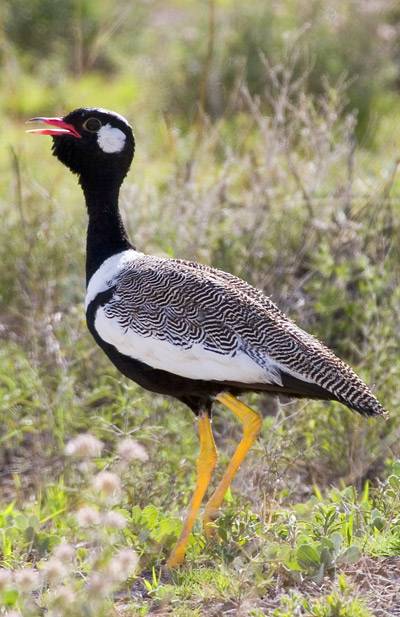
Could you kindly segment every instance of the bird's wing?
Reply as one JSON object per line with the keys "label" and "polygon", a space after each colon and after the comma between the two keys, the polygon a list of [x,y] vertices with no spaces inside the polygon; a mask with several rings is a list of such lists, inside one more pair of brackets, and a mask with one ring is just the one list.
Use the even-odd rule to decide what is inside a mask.
{"label": "bird's wing", "polygon": [[136,254],[134,259],[126,261],[109,283],[113,291],[109,298],[97,309],[94,325],[100,337],[123,353],[155,368],[193,379],[234,382],[240,384],[276,384],[283,387],[291,378],[308,384],[317,384],[345,404],[359,410],[364,407],[374,409],[371,413],[379,413],[382,409],[371,392],[352,370],[319,341],[299,328],[278,309],[275,304],[259,291],[232,275],[194,263]]}
{"label": "bird's wing", "polygon": [[97,332],[103,340],[114,345],[120,352],[156,368],[193,379],[225,381],[232,380],[247,383],[262,381],[281,384],[280,372],[265,354],[257,360],[250,351],[246,335],[253,327],[245,300],[241,293],[233,289],[219,276],[188,262],[135,255],[134,259],[125,262],[114,277],[108,269],[109,283],[106,287],[112,287],[114,293],[97,309],[94,326]]}

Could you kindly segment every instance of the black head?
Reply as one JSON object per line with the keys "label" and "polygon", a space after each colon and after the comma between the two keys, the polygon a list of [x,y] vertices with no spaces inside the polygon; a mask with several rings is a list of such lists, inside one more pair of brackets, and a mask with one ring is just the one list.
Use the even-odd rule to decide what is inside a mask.
{"label": "black head", "polygon": [[123,117],[116,113],[105,109],[88,107],[78,109],[61,118],[35,118],[29,121],[39,121],[55,128],[37,129],[29,132],[52,135],[53,139],[53,154],[74,173],[79,175],[81,184],[85,184],[94,182],[99,185],[109,182],[121,184],[129,169],[133,158],[135,143],[132,129],[128,123]]}

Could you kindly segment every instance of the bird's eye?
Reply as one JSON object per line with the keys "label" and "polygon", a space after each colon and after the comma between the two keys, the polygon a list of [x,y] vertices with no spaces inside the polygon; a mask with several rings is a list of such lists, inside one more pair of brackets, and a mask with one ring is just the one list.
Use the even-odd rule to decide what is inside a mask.
{"label": "bird's eye", "polygon": [[90,118],[84,122],[83,127],[87,130],[91,132],[97,132],[102,127],[102,123],[96,118]]}

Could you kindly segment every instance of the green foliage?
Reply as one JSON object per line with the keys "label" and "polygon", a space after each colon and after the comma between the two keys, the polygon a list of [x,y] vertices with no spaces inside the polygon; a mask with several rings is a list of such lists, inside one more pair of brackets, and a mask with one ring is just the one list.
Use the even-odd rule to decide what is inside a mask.
{"label": "green foliage", "polygon": [[128,535],[132,537],[136,536],[142,551],[146,556],[147,561],[152,553],[154,558],[159,558],[161,551],[165,551],[165,555],[169,554],[176,542],[182,529],[182,521],[178,518],[163,514],[159,509],[151,505],[141,510],[137,505],[133,508],[130,514],[130,524]]}
{"label": "green foliage", "polygon": [[324,575],[340,564],[356,563],[361,557],[362,553],[358,546],[353,545],[345,548],[341,548],[343,538],[339,532],[335,532],[328,538],[322,538],[320,543],[315,546],[306,542],[298,547],[296,554],[297,562],[301,569],[309,574],[311,578],[317,582],[322,582]]}
{"label": "green foliage", "polygon": [[[114,68],[113,55],[104,43],[110,39],[113,31],[120,29],[127,15],[133,12],[121,3],[117,7],[110,2],[96,3],[91,0],[75,1],[77,0],[34,0],[28,5],[18,0],[14,1],[4,0],[4,35],[19,53],[25,67],[29,70],[35,69],[39,61],[42,70],[47,60],[47,79],[56,79],[56,75],[50,73],[50,69],[66,70],[76,74],[95,68],[107,74]],[[138,7],[135,12],[135,20],[130,21],[131,35],[133,27],[139,31],[141,25]]]}
{"label": "green foliage", "polygon": [[[366,607],[364,601],[360,598],[354,598],[348,585],[343,575],[340,575],[338,582],[338,589],[331,594],[322,599],[308,601],[300,593],[294,593],[284,596],[281,602],[282,606],[272,612],[270,617],[290,617],[304,614],[315,617],[371,617],[371,613]],[[254,612],[254,617],[265,617],[260,613]]]}
{"label": "green foliage", "polygon": [[[48,96],[54,96],[54,89],[65,85],[62,73],[82,74],[97,70],[107,81],[111,75],[126,74],[127,67],[141,82],[143,89],[161,113],[179,115],[186,125],[197,117],[197,100],[212,118],[230,114],[233,108],[238,108],[237,90],[246,82],[252,97],[270,90],[270,78],[283,56],[296,52],[292,59],[292,69],[297,80],[306,70],[308,90],[317,95],[322,92],[321,79],[327,75],[335,82],[345,73],[349,78],[349,110],[357,109],[362,129],[367,127],[373,106],[383,90],[394,88],[398,79],[397,54],[399,11],[390,4],[378,3],[369,11],[357,0],[339,4],[330,0],[295,3],[291,0],[271,5],[260,0],[252,3],[252,11],[233,0],[199,5],[192,2],[143,2],[127,3],[122,0],[98,3],[93,0],[69,1],[34,0],[27,5],[21,0],[5,0],[3,13],[2,48],[6,77],[11,83],[10,95],[16,104],[15,90],[21,92],[17,67],[33,72]],[[34,88],[33,97],[41,93]],[[193,23],[193,10],[197,17]]]}

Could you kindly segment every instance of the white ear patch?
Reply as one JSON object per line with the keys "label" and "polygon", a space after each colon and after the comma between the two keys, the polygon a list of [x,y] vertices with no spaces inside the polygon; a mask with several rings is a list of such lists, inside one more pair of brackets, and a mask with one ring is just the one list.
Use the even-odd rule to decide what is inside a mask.
{"label": "white ear patch", "polygon": [[106,153],[117,153],[122,151],[125,145],[126,137],[124,133],[120,129],[112,127],[110,124],[106,124],[98,131],[97,135],[98,143],[101,149]]}

